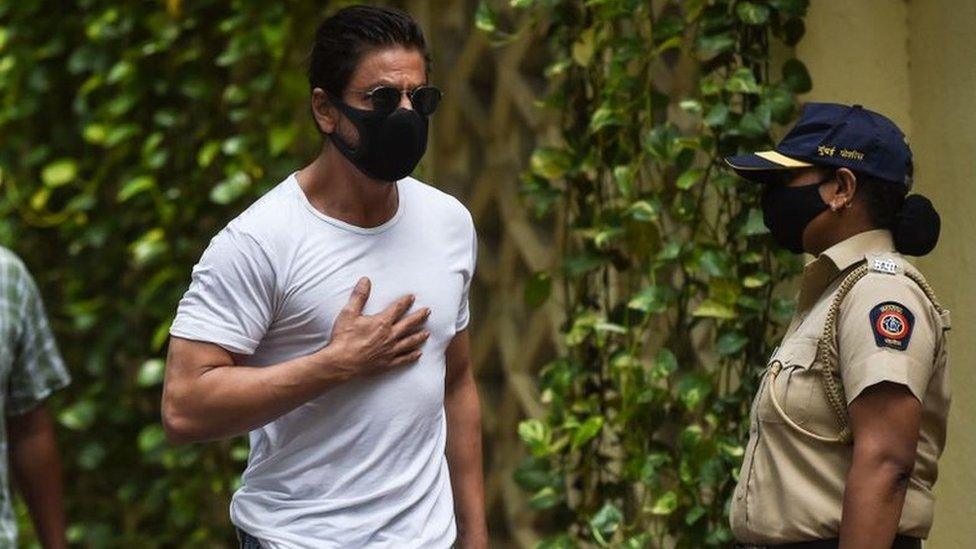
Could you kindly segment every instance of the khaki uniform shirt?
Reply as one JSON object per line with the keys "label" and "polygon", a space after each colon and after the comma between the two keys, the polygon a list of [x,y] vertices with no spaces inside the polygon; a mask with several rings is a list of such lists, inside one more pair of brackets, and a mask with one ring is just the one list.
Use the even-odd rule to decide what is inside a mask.
{"label": "khaki uniform shirt", "polygon": [[894,251],[891,233],[883,229],[859,234],[828,249],[805,267],[796,315],[769,364],[779,361],[784,366],[773,384],[765,375],[751,410],[749,441],[731,507],[731,526],[736,540],[746,543],[777,544],[839,537],[846,477],[851,463],[851,444],[822,442],[801,433],[785,422],[770,400],[772,390],[786,415],[801,427],[823,436],[838,435],[841,425],[827,398],[819,372],[811,370],[830,305],[845,274],[867,258],[876,268],[859,281],[843,301],[838,319],[839,370],[848,405],[866,388],[884,381],[905,385],[923,405],[915,468],[911,476],[898,533],[925,539],[933,521],[933,485],[937,476],[937,461],[944,447],[949,399],[946,345],[943,327],[948,325],[916,282],[907,277],[902,271],[915,269]]}

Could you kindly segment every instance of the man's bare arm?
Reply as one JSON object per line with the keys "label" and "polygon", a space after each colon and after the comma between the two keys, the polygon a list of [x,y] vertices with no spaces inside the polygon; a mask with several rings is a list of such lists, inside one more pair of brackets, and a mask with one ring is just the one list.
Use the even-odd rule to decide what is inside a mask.
{"label": "man's bare arm", "polygon": [[446,452],[450,473],[459,530],[459,546],[465,549],[480,549],[488,547],[487,530],[485,515],[482,449],[481,414],[479,398],[471,364],[469,336],[466,330],[456,334],[446,351],[446,368],[445,409],[447,424],[447,435]]}
{"label": "man's bare arm", "polygon": [[46,408],[42,405],[24,414],[7,417],[10,465],[15,482],[29,510],[38,538],[45,549],[57,549],[66,548],[65,530],[66,526],[62,500],[63,492],[61,463],[56,442],[54,422]]}
{"label": "man's bare arm", "polygon": [[173,337],[167,359],[162,405],[163,424],[170,442],[183,443],[219,439],[238,435],[266,424],[317,396],[327,389],[355,378],[379,374],[393,368],[417,362],[421,354],[420,348],[430,335],[424,326],[430,310],[422,309],[404,317],[413,302],[413,296],[405,296],[375,316],[362,315],[362,311],[369,297],[370,285],[367,278],[359,281],[349,301],[336,320],[329,344],[316,353],[277,364],[261,367],[239,366],[228,351],[217,345]]}

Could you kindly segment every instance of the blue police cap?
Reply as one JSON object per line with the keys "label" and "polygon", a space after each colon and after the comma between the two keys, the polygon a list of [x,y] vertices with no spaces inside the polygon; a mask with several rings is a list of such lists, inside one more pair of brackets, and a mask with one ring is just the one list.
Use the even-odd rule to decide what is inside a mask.
{"label": "blue police cap", "polygon": [[793,128],[773,150],[763,151],[726,158],[726,163],[745,179],[766,182],[773,173],[814,166],[844,167],[886,182],[904,185],[907,192],[912,186],[913,165],[912,154],[906,137],[889,118],[858,105],[849,106],[833,103],[808,103],[804,107],[799,120]]}

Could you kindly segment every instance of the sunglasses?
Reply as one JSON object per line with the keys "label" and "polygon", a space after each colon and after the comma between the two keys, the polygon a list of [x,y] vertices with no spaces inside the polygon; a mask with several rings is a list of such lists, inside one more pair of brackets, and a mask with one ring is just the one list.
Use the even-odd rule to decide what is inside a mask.
{"label": "sunglasses", "polygon": [[397,109],[404,94],[408,97],[415,112],[425,117],[432,115],[437,108],[442,98],[443,94],[439,88],[432,86],[425,85],[409,90],[402,90],[389,86],[380,86],[366,92],[364,96],[371,104],[374,111],[386,114],[391,113]]}

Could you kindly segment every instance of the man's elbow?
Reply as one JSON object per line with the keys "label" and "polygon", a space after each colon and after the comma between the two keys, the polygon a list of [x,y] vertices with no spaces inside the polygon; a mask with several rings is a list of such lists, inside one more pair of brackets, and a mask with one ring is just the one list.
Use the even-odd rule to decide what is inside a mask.
{"label": "man's elbow", "polygon": [[198,442],[204,440],[191,417],[188,416],[179,404],[178,399],[164,393],[161,415],[162,424],[168,443],[175,445],[180,445]]}

